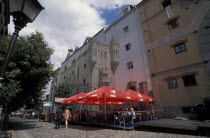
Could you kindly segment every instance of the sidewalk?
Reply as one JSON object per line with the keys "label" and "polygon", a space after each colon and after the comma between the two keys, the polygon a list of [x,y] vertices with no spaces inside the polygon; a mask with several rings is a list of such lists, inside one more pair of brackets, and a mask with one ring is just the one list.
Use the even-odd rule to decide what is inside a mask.
{"label": "sidewalk", "polygon": [[190,134],[180,133],[169,132],[155,131],[150,130],[152,129],[146,130],[136,130],[128,131],[112,129],[108,129],[103,127],[90,126],[76,125],[69,124],[69,128],[67,129],[64,128],[64,124],[62,124],[60,129],[54,129],[54,124],[46,122],[39,122],[38,119],[30,119],[27,121],[24,120],[19,118],[12,118],[11,120],[10,127],[8,131],[8,133],[12,133],[12,138],[82,138],[86,137],[91,138],[148,138],[170,138],[168,137],[175,138],[199,138],[204,136]]}
{"label": "sidewalk", "polygon": [[12,134],[12,138],[35,138],[33,136],[29,134],[26,130],[16,130],[18,131],[12,130],[10,130],[7,132]]}
{"label": "sidewalk", "polygon": [[158,120],[144,121],[139,123],[135,123],[142,126],[154,127],[163,128],[173,129],[186,130],[195,131],[203,129],[205,129],[209,130],[210,133],[210,122],[206,121],[201,122],[199,121],[189,120],[185,120],[179,119],[181,120],[169,119],[156,119]]}

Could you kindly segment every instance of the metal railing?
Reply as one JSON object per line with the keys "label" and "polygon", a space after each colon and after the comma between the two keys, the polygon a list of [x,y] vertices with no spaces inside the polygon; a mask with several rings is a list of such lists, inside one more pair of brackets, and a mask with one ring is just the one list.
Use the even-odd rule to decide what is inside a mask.
{"label": "metal railing", "polygon": [[144,121],[149,121],[163,118],[160,110],[148,110],[146,111],[135,111],[136,116],[126,116],[124,111],[107,111],[106,116],[104,112],[89,111],[85,112],[80,112],[72,114],[72,120],[78,122],[85,122],[91,124],[103,125],[108,126],[122,128],[127,129],[125,128],[134,129],[135,125],[136,124],[137,124]]}

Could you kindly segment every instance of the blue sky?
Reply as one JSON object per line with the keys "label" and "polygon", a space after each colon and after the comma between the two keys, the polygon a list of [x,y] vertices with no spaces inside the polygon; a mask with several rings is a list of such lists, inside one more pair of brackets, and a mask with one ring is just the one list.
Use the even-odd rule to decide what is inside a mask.
{"label": "blue sky", "polygon": [[121,7],[113,9],[102,9],[98,11],[101,13],[101,16],[104,20],[105,18],[105,24],[108,26],[115,22],[115,21],[121,17],[121,13],[120,15],[121,11]]}

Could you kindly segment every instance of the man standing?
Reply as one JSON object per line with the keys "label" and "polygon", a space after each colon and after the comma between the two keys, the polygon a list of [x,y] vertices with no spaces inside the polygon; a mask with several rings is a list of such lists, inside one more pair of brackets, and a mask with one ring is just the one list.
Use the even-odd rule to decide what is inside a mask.
{"label": "man standing", "polygon": [[60,109],[56,111],[56,116],[55,125],[55,129],[59,129],[60,127],[60,122],[62,118],[62,114],[60,108],[58,108]]}
{"label": "man standing", "polygon": [[65,114],[65,125],[66,127],[64,128],[68,128],[68,122],[70,115],[70,110],[67,108],[66,107]]}

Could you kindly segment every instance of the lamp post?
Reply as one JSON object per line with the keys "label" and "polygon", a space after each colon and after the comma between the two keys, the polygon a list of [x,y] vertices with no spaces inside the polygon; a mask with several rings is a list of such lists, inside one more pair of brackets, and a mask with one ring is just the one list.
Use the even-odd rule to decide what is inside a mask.
{"label": "lamp post", "polygon": [[32,23],[38,15],[44,8],[41,5],[37,0],[9,0],[10,8],[10,13],[13,17],[13,21],[15,26],[15,30],[12,37],[10,44],[8,48],[6,56],[3,63],[1,67],[0,74],[0,81],[3,80],[6,68],[7,68],[10,58],[12,54],[12,52],[14,48],[14,46],[21,30],[21,29],[25,27],[27,23]]}
{"label": "lamp post", "polygon": [[53,83],[52,89],[53,87],[52,91],[51,96],[52,108],[51,112],[52,110],[52,118],[51,122],[54,123],[54,109],[55,99],[54,92],[55,94],[56,82],[54,78]]}

